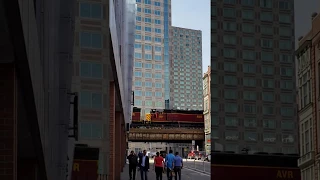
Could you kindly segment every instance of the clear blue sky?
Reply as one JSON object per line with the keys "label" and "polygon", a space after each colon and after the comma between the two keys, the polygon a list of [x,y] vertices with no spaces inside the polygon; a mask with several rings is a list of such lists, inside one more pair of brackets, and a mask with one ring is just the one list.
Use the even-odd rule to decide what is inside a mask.
{"label": "clear blue sky", "polygon": [[210,0],[197,0],[199,1],[191,0],[171,0],[172,10],[172,25],[174,26],[193,29],[200,30],[202,31],[202,56],[203,68],[203,72],[207,72],[207,66],[210,65],[210,40],[211,42],[210,33]]}

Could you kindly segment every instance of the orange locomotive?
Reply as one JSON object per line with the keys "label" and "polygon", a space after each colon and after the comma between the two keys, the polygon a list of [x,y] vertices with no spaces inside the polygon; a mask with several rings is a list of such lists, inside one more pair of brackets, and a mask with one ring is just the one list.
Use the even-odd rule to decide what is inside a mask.
{"label": "orange locomotive", "polygon": [[234,179],[241,180],[301,180],[300,170],[297,165],[297,163],[299,156],[297,155],[285,155],[280,153],[276,154],[260,153],[262,154],[238,154],[218,152],[211,153],[211,180],[230,180]]}

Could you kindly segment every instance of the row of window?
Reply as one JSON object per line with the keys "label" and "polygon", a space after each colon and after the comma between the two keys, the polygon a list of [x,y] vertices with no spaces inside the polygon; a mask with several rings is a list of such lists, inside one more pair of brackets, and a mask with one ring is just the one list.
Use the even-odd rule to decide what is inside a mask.
{"label": "row of window", "polygon": [[142,45],[141,43],[135,43],[135,49],[142,49],[143,46],[144,48],[144,50],[151,51],[152,51],[154,47],[154,51],[159,52],[163,51],[162,50],[162,47],[160,46],[156,46],[152,47],[154,46],[147,44]]}
{"label": "row of window", "polygon": [[135,90],[134,93],[135,96],[140,96],[151,97],[155,96],[156,97],[162,97],[163,95],[163,93],[161,92],[157,92],[145,91]]}
{"label": "row of window", "polygon": [[221,112],[223,111],[227,113],[235,113],[242,112],[246,114],[252,114],[261,113],[264,115],[279,115],[289,117],[293,117],[295,114],[295,109],[292,107],[285,107],[277,108],[273,106],[275,105],[262,105],[262,107],[255,104],[242,104],[240,105],[236,103],[230,103],[220,104],[216,102],[212,102],[211,105],[211,112]]}
{"label": "row of window", "polygon": [[277,94],[273,92],[262,92],[250,91],[238,92],[237,90],[225,89],[219,93],[218,94],[218,89],[212,89],[211,97],[213,98],[217,98],[222,97],[227,100],[237,100],[241,99],[245,100],[252,101],[262,100],[266,102],[272,102],[280,100],[283,103],[294,103],[295,101],[295,95],[294,95],[291,93],[283,93]]}
{"label": "row of window", "polygon": [[[147,85],[145,84],[149,85],[146,83],[151,83],[149,82],[144,82],[144,83],[141,81],[134,81],[134,86],[137,87],[142,87]],[[160,73],[156,73],[154,76],[155,79],[162,79],[162,74]],[[157,88],[161,88],[162,88],[162,84],[161,83],[161,87],[160,86],[159,84],[158,86],[156,82],[155,87]]]}
{"label": "row of window", "polygon": [[[262,48],[269,48],[271,49],[278,48],[282,50],[291,50],[293,46],[293,44],[292,40],[280,40],[278,44],[276,42],[279,40],[267,39],[261,39],[257,40],[256,38],[252,37],[247,37],[237,38],[237,36],[235,35],[225,35],[220,38],[223,38],[223,43],[225,44],[232,45],[236,45],[240,44],[244,46],[251,47],[255,47],[259,46]],[[275,45],[277,44],[278,46]]]}
{"label": "row of window", "polygon": [[135,71],[134,74],[135,77],[139,77],[150,78],[156,78],[160,77],[160,75],[156,73],[154,74],[150,72],[144,72],[144,73],[140,71]]}
{"label": "row of window", "polygon": [[84,18],[101,19],[103,16],[103,9],[101,4],[99,3],[92,3],[84,2],[80,2],[79,13],[80,17]]}
{"label": "row of window", "polygon": [[151,69],[162,70],[162,65],[160,64],[155,64],[145,63],[139,62],[135,62],[134,65],[134,67],[139,68]]}
{"label": "row of window", "polygon": [[[157,43],[161,43],[162,42],[162,38],[160,37],[154,37],[154,38],[150,36],[145,35],[144,38],[144,41],[153,42],[153,41]],[[136,40],[142,40],[142,36],[143,37],[141,34],[136,34],[135,37]]]}
{"label": "row of window", "polygon": [[[159,28],[154,28],[154,31],[153,30],[153,28],[149,27],[144,27],[144,31],[146,32],[155,32],[156,33],[161,34],[162,30]],[[138,25],[136,25],[136,30],[140,30],[141,31],[142,30],[142,26]]]}
{"label": "row of window", "polygon": [[232,143],[232,145],[229,141],[229,143],[225,143],[224,146],[221,145],[222,148],[223,146],[225,151],[233,151],[237,153],[241,152],[243,148],[249,148],[251,153],[256,152],[260,152],[277,153],[281,152],[285,154],[295,154],[298,152],[297,148],[293,147],[281,147],[281,150],[277,145],[273,146],[270,144],[265,144],[264,143],[263,148],[256,148],[255,146],[251,145],[252,146],[247,146],[247,145],[242,147],[240,146],[236,143]]}
{"label": "row of window", "polygon": [[[155,14],[157,16],[161,16],[161,11],[159,10],[155,10],[153,11],[149,8],[144,8],[144,11],[143,12],[146,14]],[[137,7],[137,12],[142,12],[142,9],[141,7]]]}
{"label": "row of window", "polygon": [[293,68],[285,67],[280,68],[280,69],[273,66],[270,66],[264,65],[261,67],[260,65],[252,64],[247,64],[249,63],[243,64],[239,64],[231,62],[227,62],[223,63],[218,63],[219,65],[219,67],[214,70],[223,70],[227,72],[241,72],[241,71],[245,73],[261,73],[264,75],[274,75],[289,76],[293,76],[294,74]]}
{"label": "row of window", "polygon": [[[151,5],[152,3],[152,0],[136,0],[137,3],[142,3],[146,4]],[[161,6],[161,2],[157,1],[156,0],[153,4],[155,6]]]}
{"label": "row of window", "polygon": [[136,16],[136,21],[142,21],[142,20],[147,23],[154,23],[160,25],[161,24],[161,20],[159,19],[153,19],[149,17],[142,18],[141,16]]}
{"label": "row of window", "polygon": [[266,119],[262,120],[258,120],[255,118],[248,118],[240,119],[237,117],[228,117],[228,116],[222,119],[221,117],[220,120],[217,116],[213,116],[211,120],[211,125],[213,126],[217,126],[224,125],[227,127],[238,127],[240,126],[248,128],[254,128],[261,127],[267,129],[275,129],[278,127],[284,130],[293,130],[296,128],[296,124],[294,121],[288,120],[281,121],[280,124],[277,125],[277,121],[276,120]]}
{"label": "row of window", "polygon": [[[144,53],[144,60],[149,60],[162,61],[162,56],[160,55],[155,55],[147,53]],[[142,59],[142,53],[135,52],[135,53],[134,55],[135,59]]]}
{"label": "row of window", "polygon": [[228,18],[240,18],[246,20],[254,20],[259,19],[262,21],[266,21],[270,22],[277,21],[281,23],[291,23],[293,20],[291,14],[280,14],[272,12],[267,12],[255,13],[255,11],[253,10],[246,10],[240,9],[242,10],[238,10],[231,8],[217,9],[213,7],[211,9],[211,16],[223,15],[223,17]]}
{"label": "row of window", "polygon": [[[241,5],[248,6],[254,6],[258,5],[262,8],[279,8],[281,10],[291,10],[293,7],[293,3],[289,1],[281,0],[277,3],[276,4],[272,1],[274,0],[259,0],[261,1],[253,0],[241,0],[240,3]],[[237,4],[238,1],[236,0],[223,0],[223,3],[226,4],[230,5],[230,4],[234,5]],[[213,0],[214,2],[217,0]]]}
{"label": "row of window", "polygon": [[[236,75],[234,76],[227,75],[219,78],[219,83],[218,82],[218,77],[214,75],[212,75],[212,80],[211,80],[213,84],[222,84],[229,86],[236,86],[240,85],[241,86],[252,87],[261,86],[261,84],[263,88],[274,88],[275,86],[275,82],[278,82],[271,79],[263,79],[263,80],[259,78],[257,79],[254,77],[250,77],[238,78]],[[283,89],[290,89],[290,87],[293,88],[293,82],[291,81],[281,81],[280,88]]]}
{"label": "row of window", "polygon": [[146,81],[144,83],[140,83],[139,81],[138,85],[140,85],[140,84],[142,85],[138,87],[142,87],[142,86],[152,88],[153,87],[158,88],[162,88],[163,87],[162,83],[158,82],[152,83],[154,82],[150,82]]}
{"label": "row of window", "polygon": [[[257,25],[250,23],[245,23],[227,22],[219,22],[218,25],[217,29],[222,29],[225,31],[235,32],[236,31],[241,31],[244,33],[261,33],[261,35],[277,35],[291,37],[293,36],[293,29],[290,27],[286,27],[282,26],[278,27],[274,27],[271,25]],[[215,42],[220,40],[217,40],[217,36],[213,35],[211,38],[211,42]]]}
{"label": "row of window", "polygon": [[213,130],[212,132],[211,130],[211,135],[212,139],[218,139],[222,138],[226,140],[235,141],[242,140],[249,141],[253,142],[260,141],[260,140],[264,142],[275,143],[279,140],[281,140],[283,144],[284,143],[293,143],[295,142],[295,138],[294,135],[290,134],[281,134],[279,138],[279,134],[267,132],[261,134],[254,132],[246,132],[242,133],[237,131],[227,131],[223,133],[223,135],[222,137],[218,130]]}
{"label": "row of window", "polygon": [[279,61],[283,63],[290,63],[294,62],[294,58],[293,57],[291,54],[275,54],[274,52],[270,51],[271,52],[266,51],[256,52],[257,51],[243,50],[239,50],[227,48],[219,49],[219,52],[216,47],[211,47],[211,57],[220,57],[222,56],[226,58],[230,58],[232,59],[236,58],[240,58],[244,60],[252,61],[259,60],[267,62],[270,62]]}
{"label": "row of window", "polygon": [[[148,100],[144,101],[137,99],[135,99],[134,104],[136,106],[150,106],[154,107],[153,106],[157,107],[161,107],[163,106],[163,102],[159,101],[156,101],[156,102]],[[147,110],[146,112],[148,112]]]}

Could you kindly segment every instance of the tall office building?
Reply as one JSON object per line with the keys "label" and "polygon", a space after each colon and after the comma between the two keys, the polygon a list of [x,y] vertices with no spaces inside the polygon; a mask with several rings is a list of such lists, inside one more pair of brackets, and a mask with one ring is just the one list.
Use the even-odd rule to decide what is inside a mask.
{"label": "tall office building", "polygon": [[131,76],[133,60],[134,44],[135,13],[136,5],[134,0],[120,0],[113,3],[115,1],[103,0],[100,2],[94,2],[90,0],[78,0],[75,5],[80,9],[76,10],[75,26],[74,61],[73,65],[74,69],[72,80],[72,90],[79,93],[79,139],[76,143],[85,145],[99,149],[99,166],[98,173],[101,179],[120,179],[120,172],[125,162],[126,148],[127,150],[125,127],[125,123],[129,123],[131,116],[131,108],[130,99],[132,83]]}
{"label": "tall office building", "polygon": [[238,152],[247,147],[251,152],[262,151],[272,153],[298,153],[298,131],[297,118],[294,52],[294,6],[293,1],[279,0],[244,0],[240,1],[232,0],[211,0],[211,114],[211,138],[216,143],[212,143],[212,150],[225,150]]}
{"label": "tall office building", "polygon": [[205,129],[204,127],[205,139],[205,149],[207,154],[210,154],[211,150],[211,91],[210,87],[211,75],[211,68],[212,67],[208,66],[208,70],[205,73],[203,77],[203,95],[204,107],[203,111],[204,117],[204,121]]}
{"label": "tall office building", "polygon": [[135,41],[134,70],[133,86],[132,90],[134,91],[135,98],[134,102],[136,107],[142,108],[141,113],[144,118],[145,113],[149,113],[151,109],[162,109],[166,107],[168,108],[168,104],[170,101],[169,58],[169,28],[171,24],[171,0],[161,0],[157,1],[147,0],[137,0],[136,30]]}
{"label": "tall office building", "polygon": [[312,26],[310,31],[304,37],[299,39],[299,46],[296,51],[297,59],[297,65],[296,63],[297,71],[298,87],[299,91],[298,96],[299,123],[300,147],[300,155],[301,157],[298,161],[298,165],[301,170],[301,175],[303,180],[314,179],[318,179],[320,170],[318,161],[319,151],[319,144],[318,146],[319,138],[318,131],[319,115],[317,112],[319,111],[320,83],[319,72],[320,74],[320,51],[319,46],[320,34],[320,16],[315,13],[311,16],[312,18]]}
{"label": "tall office building", "polygon": [[202,110],[203,99],[202,94],[202,32],[199,30],[188,29],[179,27],[173,27],[173,25],[170,29],[170,45],[171,43],[170,52],[170,89],[171,105],[173,109],[180,109],[187,110],[185,109],[196,110]]}

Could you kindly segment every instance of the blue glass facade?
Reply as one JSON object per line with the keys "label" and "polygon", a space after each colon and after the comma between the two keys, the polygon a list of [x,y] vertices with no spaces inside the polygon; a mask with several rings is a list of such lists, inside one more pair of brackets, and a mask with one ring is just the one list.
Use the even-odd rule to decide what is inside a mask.
{"label": "blue glass facade", "polygon": [[169,109],[170,97],[170,80],[169,73],[170,75],[169,68],[170,68],[169,65],[169,0],[164,0],[164,61],[165,69],[164,67],[165,93],[165,108],[168,109]]}

